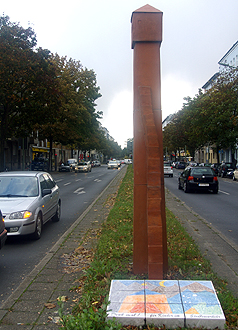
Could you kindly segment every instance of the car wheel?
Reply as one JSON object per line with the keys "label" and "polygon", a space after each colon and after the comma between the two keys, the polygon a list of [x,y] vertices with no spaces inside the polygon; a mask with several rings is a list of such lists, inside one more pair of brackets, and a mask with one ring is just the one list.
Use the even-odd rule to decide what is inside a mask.
{"label": "car wheel", "polygon": [[213,190],[213,194],[217,194],[218,192],[218,188],[216,188]]}
{"label": "car wheel", "polygon": [[42,231],[42,218],[40,213],[39,212],[37,216],[36,223],[35,232],[33,234],[33,238],[37,240],[38,239],[40,239]]}
{"label": "car wheel", "polygon": [[184,182],[184,192],[187,193],[189,192],[189,189],[187,185],[187,182]]}
{"label": "car wheel", "polygon": [[61,203],[59,202],[57,206],[56,212],[52,219],[53,222],[58,222],[60,220],[61,212]]}
{"label": "car wheel", "polygon": [[180,181],[178,181],[178,189],[181,190],[182,190],[182,188],[180,184]]}
{"label": "car wheel", "polygon": [[233,181],[236,181],[236,179],[233,173],[233,179],[232,177]]}

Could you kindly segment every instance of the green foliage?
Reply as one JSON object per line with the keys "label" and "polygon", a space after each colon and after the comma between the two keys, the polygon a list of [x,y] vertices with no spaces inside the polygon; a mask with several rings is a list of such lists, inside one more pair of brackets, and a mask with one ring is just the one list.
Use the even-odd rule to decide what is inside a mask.
{"label": "green foliage", "polygon": [[185,101],[181,110],[177,112],[171,122],[165,127],[163,132],[164,146],[170,152],[179,150],[180,148],[184,149],[185,145],[193,157],[196,150],[206,145],[216,145],[218,149],[226,148],[230,147],[234,149],[237,141],[238,131],[238,115],[237,111],[238,97],[238,71],[236,69],[227,71],[221,74],[213,87],[203,94],[200,89],[198,94],[192,99],[188,97],[184,99]]}
{"label": "green foliage", "polygon": [[65,315],[63,311],[63,303],[59,301],[59,315],[61,318],[63,326],[64,324],[64,329],[69,330],[86,330],[84,329],[91,330],[121,330],[121,325],[112,320],[106,320],[107,312],[106,314],[107,304],[102,304],[102,307],[97,309],[92,306],[84,309],[75,316],[71,315]]}
{"label": "green foliage", "polygon": [[[7,138],[16,137],[26,137],[36,131],[39,139],[48,139],[52,147],[52,142],[60,143],[69,147],[84,150],[94,149],[107,151],[109,156],[116,154],[117,148],[106,140],[100,128],[99,120],[102,115],[102,111],[96,111],[96,100],[101,96],[94,71],[83,67],[80,61],[74,59],[51,54],[49,50],[45,50],[41,48],[35,49],[37,42],[35,32],[30,28],[24,29],[16,23],[10,22],[9,16],[1,16],[0,21],[0,137],[1,142],[0,159],[3,163],[4,142]],[[118,150],[121,148],[117,144]]]}

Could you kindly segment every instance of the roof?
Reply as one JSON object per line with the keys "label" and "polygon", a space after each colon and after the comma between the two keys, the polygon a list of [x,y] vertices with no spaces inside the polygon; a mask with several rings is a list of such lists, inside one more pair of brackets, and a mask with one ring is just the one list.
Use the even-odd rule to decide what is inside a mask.
{"label": "roof", "polygon": [[153,7],[148,4],[145,4],[147,5],[143,6],[136,10],[132,12],[131,20],[132,22],[132,17],[134,13],[161,13],[163,12]]}
{"label": "roof", "polygon": [[219,72],[217,72],[201,87],[204,89],[205,89],[209,86],[213,84],[211,83],[214,83],[218,77],[219,76]]}
{"label": "roof", "polygon": [[144,6],[143,6],[140,8],[134,11],[135,12],[157,12],[155,13],[161,12],[161,11],[153,7],[148,4]]}
{"label": "roof", "polygon": [[227,52],[219,61],[218,64],[222,63],[227,56],[238,46],[238,40]]}

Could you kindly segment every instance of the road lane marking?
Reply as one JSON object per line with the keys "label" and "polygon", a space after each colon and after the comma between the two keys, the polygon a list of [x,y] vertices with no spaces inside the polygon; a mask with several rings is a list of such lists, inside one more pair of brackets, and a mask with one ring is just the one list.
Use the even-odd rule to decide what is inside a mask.
{"label": "road lane marking", "polygon": [[66,183],[63,185],[66,186],[72,183],[70,182]]}
{"label": "road lane marking", "polygon": [[101,182],[103,180],[96,179],[93,181],[97,182]]}
{"label": "road lane marking", "polygon": [[218,191],[222,193],[228,195],[229,195],[231,194],[220,190]]}
{"label": "road lane marking", "polygon": [[79,195],[80,194],[87,193],[83,190],[84,188],[85,187],[80,187],[82,188],[79,188],[73,192]]}
{"label": "road lane marking", "polygon": [[59,179],[54,181],[57,182],[55,183],[62,181],[64,179]]}

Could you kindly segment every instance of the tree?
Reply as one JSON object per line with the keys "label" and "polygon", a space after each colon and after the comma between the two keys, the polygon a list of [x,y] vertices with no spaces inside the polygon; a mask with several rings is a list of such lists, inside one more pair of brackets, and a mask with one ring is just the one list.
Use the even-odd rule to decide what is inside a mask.
{"label": "tree", "polygon": [[98,143],[98,123],[99,113],[95,111],[95,100],[101,96],[99,89],[96,85],[96,76],[94,72],[83,68],[80,62],[66,57],[61,57],[57,54],[51,56],[51,61],[57,72],[56,76],[57,86],[59,86],[58,103],[54,98],[50,98],[45,107],[44,115],[47,117],[47,121],[40,122],[36,127],[42,137],[47,138],[51,143],[50,151],[52,148],[52,141],[67,145],[71,148],[78,148],[88,150],[95,148]]}
{"label": "tree", "polygon": [[22,28],[18,23],[11,23],[8,16],[4,16],[0,18],[0,113],[0,120],[1,124],[0,131],[0,170],[4,170],[4,145],[7,138],[12,137],[24,137],[29,136],[33,129],[36,122],[45,117],[40,116],[48,101],[49,91],[55,92],[54,76],[55,71],[51,64],[48,60],[49,56],[49,51],[40,48],[35,50],[36,42],[36,36],[34,32],[30,27],[26,29]]}
{"label": "tree", "polygon": [[224,148],[230,148],[234,152],[237,143],[238,131],[238,114],[237,110],[238,96],[238,69],[232,70],[231,69],[219,75],[218,79],[211,89],[204,93],[200,89],[198,94],[192,100],[190,97],[184,98],[185,102],[181,110],[176,114],[171,122],[165,128],[163,133],[164,137],[164,145],[176,151],[181,146],[186,146],[193,157],[196,150],[206,145],[215,145],[217,150]]}

